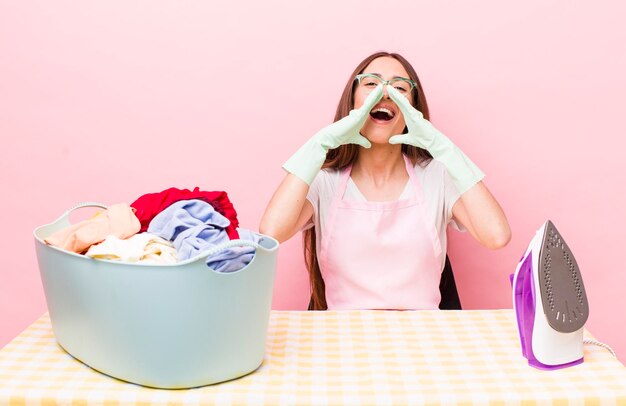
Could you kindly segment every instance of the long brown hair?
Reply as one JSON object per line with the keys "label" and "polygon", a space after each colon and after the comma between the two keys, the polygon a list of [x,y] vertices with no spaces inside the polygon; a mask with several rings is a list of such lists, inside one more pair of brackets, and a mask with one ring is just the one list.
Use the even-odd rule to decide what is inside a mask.
{"label": "long brown hair", "polygon": [[[427,102],[419,79],[414,69],[406,59],[397,53],[381,52],[376,52],[363,60],[355,69],[345,87],[339,101],[334,120],[335,122],[348,115],[354,106],[354,94],[357,84],[355,80],[356,75],[362,73],[367,66],[374,60],[381,57],[390,57],[399,61],[408,73],[409,78],[416,82],[416,87],[412,91],[414,107],[423,113],[424,118],[429,119],[429,112]],[[308,270],[310,282],[312,306],[314,310],[326,310],[327,306],[325,294],[325,285],[321,274],[316,251],[316,235],[314,227],[303,232],[303,239],[305,262]],[[340,170],[354,163],[358,155],[358,146],[354,144],[348,144],[329,151],[322,168],[329,168]],[[408,145],[402,145],[402,152],[415,164],[427,161],[433,157],[424,149]]]}

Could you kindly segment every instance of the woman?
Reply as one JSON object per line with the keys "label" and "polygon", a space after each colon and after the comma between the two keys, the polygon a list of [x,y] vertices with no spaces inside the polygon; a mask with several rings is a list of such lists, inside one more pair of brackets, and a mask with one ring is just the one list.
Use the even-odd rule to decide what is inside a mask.
{"label": "woman", "polygon": [[510,229],[503,211],[482,181],[484,174],[451,141],[428,122],[428,107],[418,77],[411,65],[400,54],[380,52],[368,57],[357,66],[341,97],[334,123],[319,131],[285,163],[284,168],[288,173],[274,194],[261,221],[260,232],[284,241],[303,229],[314,309],[436,309],[440,300],[439,283],[446,256],[446,228],[449,223],[466,229],[483,246],[493,249],[505,246],[510,239]]}

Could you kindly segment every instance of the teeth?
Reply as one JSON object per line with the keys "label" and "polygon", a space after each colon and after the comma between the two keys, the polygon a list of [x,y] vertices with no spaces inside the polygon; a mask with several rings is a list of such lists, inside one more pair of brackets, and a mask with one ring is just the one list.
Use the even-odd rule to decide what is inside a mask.
{"label": "teeth", "polygon": [[393,118],[394,117],[394,113],[388,109],[386,108],[381,107],[379,108],[374,109],[370,112],[374,113],[379,112],[383,112],[387,114],[391,117]]}

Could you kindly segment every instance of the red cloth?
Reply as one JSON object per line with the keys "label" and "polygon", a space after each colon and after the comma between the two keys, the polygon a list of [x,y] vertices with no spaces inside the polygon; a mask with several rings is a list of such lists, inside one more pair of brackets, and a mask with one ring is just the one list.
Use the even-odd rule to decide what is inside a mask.
{"label": "red cloth", "polygon": [[155,216],[172,204],[178,201],[196,199],[204,201],[212,205],[215,210],[230,220],[230,225],[225,229],[230,239],[238,239],[239,236],[236,230],[239,224],[236,211],[228,198],[227,193],[222,191],[216,192],[212,192],[200,191],[197,186],[193,191],[186,189],[171,188],[158,193],[151,193],[143,195],[129,205],[136,210],[135,214],[141,223],[141,228],[140,232],[145,232],[149,224]]}

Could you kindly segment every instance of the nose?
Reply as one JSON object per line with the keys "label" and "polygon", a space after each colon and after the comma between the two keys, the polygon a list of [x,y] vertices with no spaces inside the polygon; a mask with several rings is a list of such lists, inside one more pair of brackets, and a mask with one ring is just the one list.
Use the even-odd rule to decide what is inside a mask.
{"label": "nose", "polygon": [[383,88],[383,97],[381,98],[386,99],[390,99],[388,92],[388,90],[387,90],[389,85],[384,85]]}

